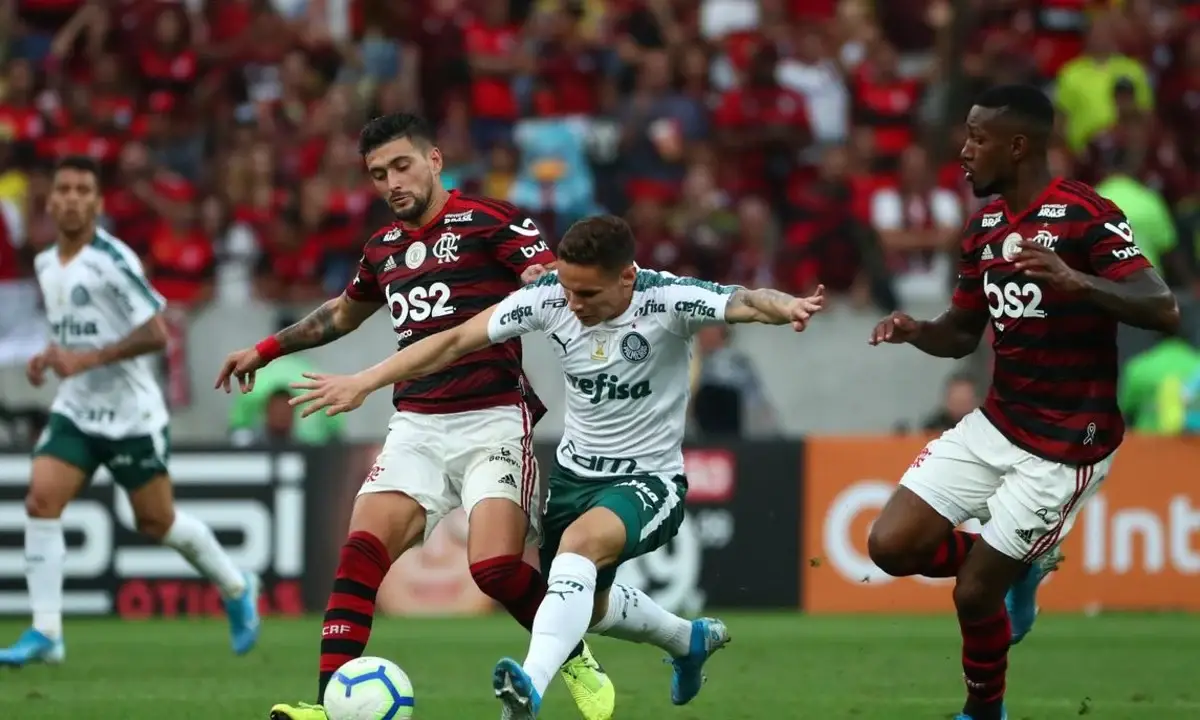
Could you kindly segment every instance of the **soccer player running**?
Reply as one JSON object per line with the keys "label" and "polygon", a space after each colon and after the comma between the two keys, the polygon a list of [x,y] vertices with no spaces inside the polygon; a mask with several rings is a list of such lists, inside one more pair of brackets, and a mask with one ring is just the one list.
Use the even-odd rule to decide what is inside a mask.
{"label": "soccer player running", "polygon": [[[958,280],[950,308],[934,320],[920,321],[896,312],[876,325],[870,343],[907,343],[935,357],[961,358],[974,351],[990,321],[995,361],[992,384],[983,406],[924,448],[907,471],[870,532],[868,553],[879,568],[894,576],[956,577],[953,597],[962,634],[967,700],[958,720],[999,720],[1006,717],[1003,701],[1008,649],[1032,629],[1037,586],[1058,561],[1057,548],[1070,531],[1080,510],[1107,477],[1125,428],[1116,401],[1118,322],[1168,332],[1178,325],[1178,309],[1172,293],[1140,253],[1123,212],[1085,184],[1050,176],[1046,151],[1055,121],[1051,100],[1030,86],[1000,86],[982,93],[968,114],[961,163],[977,197],[1000,196],[970,218],[962,238]],[[981,536],[955,530],[968,517],[985,521]]]}
{"label": "soccer player running", "polygon": [[[417,382],[398,383],[392,396],[396,408],[382,449],[355,502],[322,626],[316,704],[278,704],[270,710],[273,720],[325,720],[321,702],[330,679],[342,664],[363,654],[371,632],[378,589],[393,562],[405,551],[428,536],[440,520],[460,505],[469,515],[468,555],[471,574],[481,590],[506,608],[525,628],[530,628],[547,587],[543,575],[522,560],[526,541],[536,539],[541,516],[538,468],[532,450],[532,427],[546,411],[523,377],[520,342],[515,340],[463,357],[438,374]],[[555,261],[533,221],[505,202],[448,192],[441,183],[442,155],[434,143],[434,130],[419,117],[398,113],[373,119],[362,131],[359,148],[376,189],[397,218],[366,241],[358,271],[346,290],[289,328],[227,358],[215,384],[229,392],[233,376],[244,390],[253,386],[254,372],[278,356],[327,344],[351,332],[382,307],[387,307],[401,347],[463,322],[495,304]],[[613,685],[582,642],[561,663],[563,677],[585,720],[610,720],[615,702]]]}
{"label": "soccer player running", "polygon": [[587,631],[658,646],[672,657],[674,668],[670,699],[679,706],[688,702],[700,691],[705,660],[730,639],[724,623],[707,617],[690,622],[669,613],[636,588],[613,584],[618,565],[663,546],[676,534],[683,518],[686,489],[682,448],[689,384],[690,339],[703,325],[723,323],[789,324],[800,332],[823,303],[822,291],[803,299],[773,290],[750,290],[641,270],[634,265],[635,241],[629,226],[619,218],[605,216],[581,220],[567,231],[557,249],[557,269],[459,326],[420,341],[374,367],[352,376],[308,375],[310,381],[294,384],[307,392],[293,399],[308,414],[324,409],[329,415],[353,410],[374,390],[434,373],[479,350],[539,330],[550,338],[563,366],[567,391],[564,432],[550,476],[540,567],[547,569],[549,589],[536,617],[525,663],[505,658],[495,667],[493,685],[507,718],[535,718],[555,670]]}
{"label": "soccer player running", "polygon": [[202,521],[175,508],[168,467],[168,411],[154,374],[152,356],[166,347],[167,334],[162,314],[166,301],[149,286],[138,258],[123,242],[96,226],[101,204],[98,164],[88,157],[69,157],[60,161],[53,174],[48,210],[57,228],[56,244],[36,256],[35,267],[53,337],[48,348],[28,361],[27,377],[34,386],[42,385],[49,370],[62,379],[52,404],[48,424],[33,450],[32,475],[25,503],[27,516],[24,540],[27,584],[34,624],[11,646],[0,651],[0,665],[20,666],[36,662],[61,663],[65,656],[62,620],[65,546],[62,512],[101,466],[107,467],[116,483],[128,492],[138,531],[178,551],[200,574],[216,584],[224,600],[235,654],[247,653],[259,636],[258,579],[239,571]]}

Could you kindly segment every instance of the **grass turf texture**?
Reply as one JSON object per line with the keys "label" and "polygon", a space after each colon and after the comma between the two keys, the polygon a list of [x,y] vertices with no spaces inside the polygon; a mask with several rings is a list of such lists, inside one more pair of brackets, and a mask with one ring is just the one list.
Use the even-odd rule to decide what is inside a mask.
{"label": "grass turf texture", "polygon": [[[950,717],[962,704],[958,631],[952,618],[807,617],[791,614],[726,614],[734,642],[710,661],[708,685],[691,705],[674,709],[669,703],[669,670],[657,649],[593,637],[593,649],[618,686],[617,720],[785,718],[924,720]],[[273,702],[312,700],[319,619],[267,620],[259,649],[246,658],[234,658],[228,650],[225,624],[219,621],[165,621],[67,620],[68,659],[66,665],[0,671],[0,718],[39,720],[264,719]],[[1011,719],[1052,720],[1082,716],[1092,720],[1127,720],[1200,717],[1200,686],[1196,682],[1197,649],[1200,645],[1200,615],[1105,615],[1099,617],[1043,616],[1033,634],[1010,654],[1009,705]],[[450,620],[384,619],[377,622],[369,652],[398,661],[415,683],[419,720],[497,718],[500,706],[492,697],[489,672],[503,654],[523,658],[527,636],[505,616]],[[551,686],[541,718],[569,720],[579,717],[559,679]],[[0,622],[0,640],[15,639],[23,624],[7,620]]]}

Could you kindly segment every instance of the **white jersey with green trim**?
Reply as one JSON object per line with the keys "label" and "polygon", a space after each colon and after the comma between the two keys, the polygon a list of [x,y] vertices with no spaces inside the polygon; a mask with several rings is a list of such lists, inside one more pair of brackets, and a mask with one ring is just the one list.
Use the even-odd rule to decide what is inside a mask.
{"label": "white jersey with green trim", "polygon": [[[49,320],[52,343],[71,350],[91,350],[117,343],[163,310],[166,301],[149,285],[139,259],[128,246],[100,228],[91,241],[64,265],[55,246],[44,251],[35,258],[35,269]],[[61,381],[50,411],[67,417],[86,433],[117,439],[156,433],[170,422],[165,402],[153,368],[154,356],[146,355],[100,367]]]}
{"label": "white jersey with green trim", "polygon": [[600,479],[636,474],[670,477],[684,473],[682,449],[690,387],[691,338],[703,325],[724,323],[727,304],[736,287],[638,269],[631,304],[620,316],[594,326],[584,326],[569,309],[567,298],[555,272],[550,273],[510,295],[498,305],[489,322],[488,333],[494,343],[535,331],[544,332],[560,360],[566,380],[564,432],[556,454],[563,467],[581,476]]}

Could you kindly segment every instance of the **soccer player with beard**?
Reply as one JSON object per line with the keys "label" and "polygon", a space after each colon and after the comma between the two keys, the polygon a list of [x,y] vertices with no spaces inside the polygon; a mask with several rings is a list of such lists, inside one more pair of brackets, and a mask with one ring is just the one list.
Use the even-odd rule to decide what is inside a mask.
{"label": "soccer player with beard", "polygon": [[[513,340],[469,354],[433,376],[394,385],[393,400],[396,410],[377,461],[358,493],[322,627],[317,704],[321,701],[330,678],[341,665],[364,654],[372,625],[378,588],[394,560],[432,531],[440,519],[461,505],[469,516],[469,568],[480,589],[501,604],[528,630],[547,589],[543,575],[522,560],[526,543],[539,537],[541,490],[532,445],[532,427],[546,410],[523,377],[520,341]],[[327,302],[293,326],[227,358],[215,384],[229,393],[233,376],[244,391],[252,388],[255,371],[281,355],[324,345],[353,331],[381,307],[387,307],[401,348],[470,319],[545,271],[555,260],[533,221],[505,202],[447,192],[440,179],[443,161],[431,128],[418,117],[400,114],[374,118],[362,131],[359,148],[377,191],[388,203],[398,220],[376,232],[365,244],[357,274],[342,295]],[[585,719],[609,720],[615,703],[613,685],[581,642],[560,670]],[[272,720],[326,720],[320,704],[274,705]]]}
{"label": "soccer player with beard", "polygon": [[[894,576],[956,577],[953,596],[963,640],[962,659],[968,698],[958,720],[1000,720],[1005,717],[1004,698],[1008,649],[1032,629],[1037,586],[1058,562],[1057,548],[1071,529],[1081,508],[1107,477],[1125,429],[1116,403],[1118,322],[1171,333],[1180,321],[1175,297],[1139,251],[1122,210],[1082,183],[1050,176],[1046,152],[1054,124],[1054,106],[1044,94],[1031,86],[1000,86],[982,93],[968,114],[961,162],[977,197],[999,196],[969,219],[962,238],[958,280],[950,308],[936,319],[920,322],[898,311],[877,324],[869,343],[907,343],[934,357],[961,358],[974,351],[990,322],[995,362],[991,387],[983,406],[928,445],[915,459],[871,530],[868,552],[878,567]],[[955,529],[970,517],[985,522],[981,535]]]}

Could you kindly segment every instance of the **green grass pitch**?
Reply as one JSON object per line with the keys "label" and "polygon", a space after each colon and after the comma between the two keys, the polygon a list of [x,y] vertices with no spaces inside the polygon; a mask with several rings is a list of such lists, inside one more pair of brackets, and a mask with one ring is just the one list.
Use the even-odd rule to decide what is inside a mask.
{"label": "green grass pitch", "polygon": [[[922,720],[949,718],[962,700],[957,627],[951,618],[806,617],[794,614],[725,614],[734,641],[709,663],[709,683],[690,706],[673,708],[668,697],[670,671],[655,648],[593,638],[594,650],[618,686],[617,720],[863,719]],[[164,621],[68,620],[68,655],[66,665],[0,671],[0,718],[16,720],[263,720],[273,702],[311,700],[319,619],[267,621],[259,649],[245,658],[233,658],[228,650],[225,625],[217,621]],[[1033,634],[1010,655],[1009,707],[1012,720],[1060,720],[1084,715],[1089,720],[1128,720],[1200,717],[1200,615],[1106,615],[1098,617],[1043,616]],[[415,685],[419,720],[467,720],[499,717],[489,682],[492,665],[503,654],[523,658],[527,636],[507,618],[497,616],[475,619],[385,619],[378,621],[369,652],[394,659],[409,672]],[[551,720],[579,718],[559,680],[554,681],[541,717]],[[0,624],[0,638],[15,638],[22,624],[8,620]]]}

